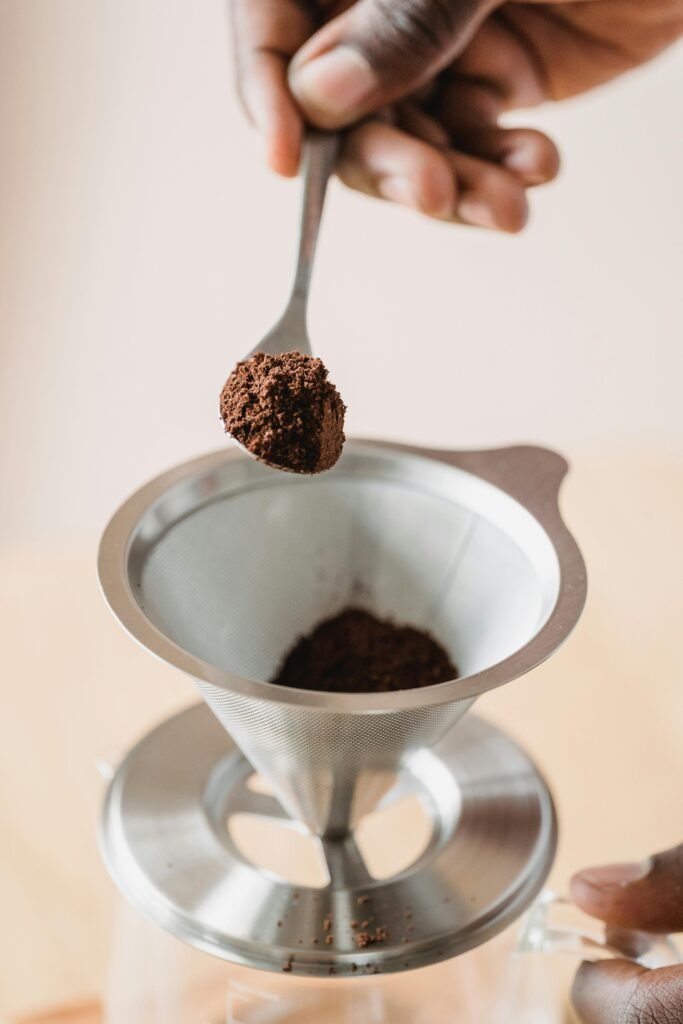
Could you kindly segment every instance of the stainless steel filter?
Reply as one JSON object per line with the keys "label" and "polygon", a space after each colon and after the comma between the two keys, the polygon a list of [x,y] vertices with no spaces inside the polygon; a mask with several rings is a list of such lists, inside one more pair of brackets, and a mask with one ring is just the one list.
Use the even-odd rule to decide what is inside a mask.
{"label": "stainless steel filter", "polygon": [[[529,671],[555,651],[578,621],[587,586],[582,558],[558,512],[558,492],[567,467],[563,459],[547,450],[528,447],[469,453],[429,451],[383,443],[352,441],[334,470],[315,478],[298,478],[273,471],[236,451],[223,450],[173,469],[142,488],[115,514],[103,537],[99,559],[100,580],[109,605],[126,629],[149,650],[193,677],[204,699],[257,771],[266,777],[287,813],[323,837],[343,836],[376,804],[404,763],[419,750],[435,747],[480,694]],[[460,671],[460,678],[434,686],[388,694],[331,694],[278,687],[269,682],[294,639],[350,604],[429,630],[443,643]]]}

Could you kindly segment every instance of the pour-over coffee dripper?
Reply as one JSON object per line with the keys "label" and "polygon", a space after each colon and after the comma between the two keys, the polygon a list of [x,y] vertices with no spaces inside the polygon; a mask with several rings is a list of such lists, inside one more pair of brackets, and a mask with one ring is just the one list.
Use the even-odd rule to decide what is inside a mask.
{"label": "pour-over coffee dripper", "polygon": [[[337,467],[322,477],[301,479],[278,474],[235,452],[222,451],[171,470],[142,489],[117,512],[103,537],[99,567],[104,594],[123,625],[147,648],[193,677],[207,704],[249,761],[244,760],[202,706],[175,717],[145,738],[122,764],[109,790],[102,842],[110,869],[125,892],[160,923],[197,946],[242,963],[303,974],[398,970],[448,957],[491,937],[529,904],[543,884],[554,854],[555,820],[549,791],[525,753],[500,733],[470,715],[452,730],[478,695],[530,670],[558,648],[578,620],[585,597],[585,571],[579,551],[560,519],[556,499],[567,464],[557,455],[534,447],[470,453],[433,452],[382,443],[349,442]],[[351,605],[427,629],[446,647],[461,677],[439,685],[388,694],[332,694],[279,687],[268,682],[292,642],[319,621]],[[329,877],[321,889],[291,885],[243,857],[224,824],[239,813],[267,816],[316,835]],[[354,828],[390,791],[415,793],[426,810],[432,833],[421,856],[389,879],[373,878],[358,849]],[[359,949],[353,922],[365,914],[389,933],[381,941]],[[276,799],[250,786],[252,767],[267,781]],[[331,913],[335,928],[326,935],[322,923]]]}

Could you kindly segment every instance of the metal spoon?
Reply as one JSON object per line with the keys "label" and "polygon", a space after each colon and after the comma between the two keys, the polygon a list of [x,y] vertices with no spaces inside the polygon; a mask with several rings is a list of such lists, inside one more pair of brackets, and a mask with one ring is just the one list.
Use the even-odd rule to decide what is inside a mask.
{"label": "metal spoon", "polygon": [[284,312],[276,324],[245,358],[249,358],[258,351],[273,355],[295,350],[307,355],[313,355],[307,330],[306,315],[309,289],[327,185],[335,166],[339,145],[339,135],[309,132],[305,138],[302,162],[303,183],[297,260],[292,290]]}
{"label": "metal spoon", "polygon": [[[307,305],[316,247],[328,181],[334,169],[339,147],[339,135],[309,131],[305,138],[302,159],[302,171],[303,181],[297,259],[292,289],[285,310],[275,325],[243,359],[248,360],[258,352],[275,355],[285,352],[296,351],[311,357],[312,349],[307,328]],[[228,437],[246,453],[256,457],[230,433],[226,432]]]}

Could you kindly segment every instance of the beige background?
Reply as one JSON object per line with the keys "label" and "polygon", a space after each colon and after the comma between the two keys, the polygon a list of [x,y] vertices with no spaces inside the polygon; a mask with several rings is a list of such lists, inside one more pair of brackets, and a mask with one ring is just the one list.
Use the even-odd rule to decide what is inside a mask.
{"label": "beige background", "polygon": [[[269,177],[233,99],[226,20],[220,0],[0,0],[0,612],[3,658],[0,752],[0,1014],[98,992],[105,960],[111,892],[95,850],[94,824],[101,788],[93,766],[98,751],[128,743],[152,721],[193,697],[189,685],[136,649],[112,624],[96,591],[93,560],[97,534],[114,506],[138,483],[173,462],[222,443],[215,398],[234,361],[272,321],[287,291],[296,212],[296,186]],[[556,882],[587,860],[640,855],[681,838],[682,706],[680,632],[683,494],[681,203],[683,58],[680,48],[631,78],[578,102],[529,117],[555,134],[566,156],[562,180],[534,196],[534,220],[522,238],[500,238],[432,223],[334,188],[327,215],[312,308],[313,336],[349,406],[349,432],[461,447],[531,440],[561,447],[575,464],[565,495],[566,515],[586,554],[591,576],[589,608],[575,638],[549,665],[480,704],[529,746],[555,787],[564,825]]]}
{"label": "beige background", "polygon": [[[216,396],[235,359],[249,348],[277,315],[289,284],[297,185],[269,177],[234,101],[224,0],[0,0],[0,324],[0,461],[13,486],[1,529],[9,539],[101,527],[113,505],[147,476],[187,455],[222,444]],[[664,445],[683,439],[679,394],[682,374],[683,292],[681,286],[683,134],[680,127],[683,57],[679,49],[637,74],[583,100],[529,117],[554,132],[566,156],[561,181],[534,196],[534,222],[520,238],[499,237],[427,222],[414,215],[336,189],[328,210],[312,307],[313,336],[349,406],[349,429],[356,433],[462,446],[535,438],[570,450],[637,439]]]}

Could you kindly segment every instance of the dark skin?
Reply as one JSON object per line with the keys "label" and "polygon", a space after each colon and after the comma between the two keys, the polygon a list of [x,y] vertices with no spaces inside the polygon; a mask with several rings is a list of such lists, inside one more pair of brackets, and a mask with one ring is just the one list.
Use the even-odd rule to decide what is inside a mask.
{"label": "dark skin", "polygon": [[[575,902],[587,912],[603,920],[614,929],[625,929],[658,933],[674,933],[683,931],[683,843],[675,848],[656,855],[639,865],[615,865],[582,871],[571,880],[571,895]],[[683,1024],[683,965],[649,970],[627,960],[583,964],[576,978],[572,994],[575,1008],[583,1024]]]}
{"label": "dark skin", "polygon": [[[508,0],[232,0],[239,88],[245,107],[263,138],[268,164],[280,174],[295,175],[298,166],[304,121],[326,128],[348,128],[338,173],[347,184],[366,193],[400,202],[437,218],[514,232],[522,229],[527,217],[527,190],[555,178],[559,167],[558,152],[549,137],[530,129],[500,127],[505,112],[571,96],[590,90],[650,60],[683,34],[683,0],[551,0],[524,2]],[[341,51],[351,71],[326,58]],[[359,74],[366,86],[359,94]]]}

